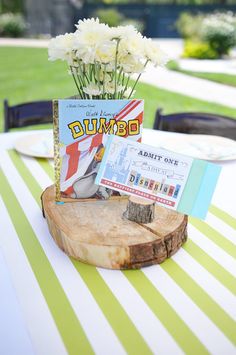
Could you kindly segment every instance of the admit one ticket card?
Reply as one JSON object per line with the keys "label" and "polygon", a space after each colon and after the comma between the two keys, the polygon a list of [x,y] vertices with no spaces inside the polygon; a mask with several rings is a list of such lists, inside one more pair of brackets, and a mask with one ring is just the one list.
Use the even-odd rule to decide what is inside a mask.
{"label": "admit one ticket card", "polygon": [[160,205],[177,211],[189,215],[204,219],[206,215],[220,172],[221,168],[220,166],[202,160],[194,159],[190,157],[172,152],[161,148],[157,148],[112,135],[109,139],[107,143],[105,152],[95,183],[122,192],[132,195],[139,196],[151,200]]}

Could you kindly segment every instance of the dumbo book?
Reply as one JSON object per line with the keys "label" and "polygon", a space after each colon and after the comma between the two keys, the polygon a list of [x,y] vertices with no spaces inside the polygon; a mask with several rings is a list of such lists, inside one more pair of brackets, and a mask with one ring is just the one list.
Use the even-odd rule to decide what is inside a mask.
{"label": "dumbo book", "polygon": [[80,100],[70,99],[68,100],[54,100],[54,145],[56,200],[60,201],[60,197],[67,198],[79,198],[83,199],[90,198],[107,199],[110,195],[118,193],[106,187],[97,185],[96,186],[95,181],[105,149],[108,136],[112,134],[140,142],[141,139],[144,102],[141,100]]}

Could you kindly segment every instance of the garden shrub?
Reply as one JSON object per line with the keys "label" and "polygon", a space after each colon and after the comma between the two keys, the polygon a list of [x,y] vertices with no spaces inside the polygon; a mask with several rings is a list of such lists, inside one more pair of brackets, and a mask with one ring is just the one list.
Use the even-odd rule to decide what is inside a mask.
{"label": "garden shrub", "polygon": [[187,57],[192,57],[202,59],[212,59],[217,57],[219,58],[229,53],[228,51],[236,45],[236,16],[231,12],[213,12],[215,13],[203,15],[203,14],[192,15],[188,13],[182,13],[176,24],[178,31],[185,40],[191,40],[187,44],[186,42],[184,56]]}
{"label": "garden shrub", "polygon": [[110,8],[108,9],[100,9],[95,11],[93,15],[94,15],[95,19],[97,16],[102,24],[103,23],[107,24],[112,27],[115,27],[122,24],[120,23],[125,19],[124,15],[114,8]]}
{"label": "garden shrub", "polygon": [[134,26],[138,31],[142,33],[144,31],[144,27],[145,27],[143,22],[141,20],[126,18],[126,19],[122,21],[121,25],[123,26],[130,25]]}
{"label": "garden shrub", "polygon": [[20,14],[6,13],[0,15],[0,36],[5,37],[20,37],[23,35],[26,28],[26,24],[22,15]]}
{"label": "garden shrub", "polygon": [[144,23],[140,20],[135,19],[127,18],[120,12],[116,9],[115,8],[111,8],[109,9],[100,9],[94,12],[93,16],[96,18],[97,17],[99,18],[100,22],[105,23],[112,27],[115,27],[121,25],[123,26],[128,25],[133,25],[138,31],[142,33],[144,29]]}
{"label": "garden shrub", "polygon": [[209,43],[199,42],[188,40],[186,40],[184,46],[184,48],[183,57],[187,58],[206,59],[215,59],[219,58],[219,56],[217,52],[211,47]]}
{"label": "garden shrub", "polygon": [[208,42],[213,49],[221,56],[228,53],[231,48],[236,45],[236,17],[231,11],[226,13],[216,13],[209,15],[203,19],[201,30],[201,36],[203,40]]}
{"label": "garden shrub", "polygon": [[201,25],[203,19],[203,15],[199,14],[197,15],[193,15],[189,13],[185,12],[182,12],[180,16],[175,25],[180,35],[185,39],[199,39],[199,29]]}

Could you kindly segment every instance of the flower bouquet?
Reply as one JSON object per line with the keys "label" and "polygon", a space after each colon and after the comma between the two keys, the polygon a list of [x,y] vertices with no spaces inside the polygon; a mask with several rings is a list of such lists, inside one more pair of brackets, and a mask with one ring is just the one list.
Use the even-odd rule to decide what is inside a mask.
{"label": "flower bouquet", "polygon": [[[98,19],[80,20],[74,33],[67,33],[51,39],[49,46],[49,60],[62,60],[67,62],[69,73],[72,77],[78,92],[76,96],[77,100],[57,100],[54,106],[54,136],[57,200],[60,196],[72,198],[88,198],[92,197],[106,199],[114,192],[99,186],[94,183],[102,158],[108,134],[114,134],[137,141],[141,141],[141,135],[143,115],[143,100],[132,100],[138,80],[149,63],[156,65],[164,65],[166,61],[166,56],[152,40],[142,36],[133,26],[123,26],[112,28],[105,24],[100,23]],[[121,159],[121,165],[118,172],[113,169],[114,179],[121,173],[125,176],[126,166],[125,159]],[[136,80],[131,80],[132,74],[136,74]],[[59,114],[55,119],[55,113]]]}
{"label": "flower bouquet", "polygon": [[[167,60],[165,53],[161,50],[157,44],[150,39],[142,36],[133,26],[128,26],[110,27],[93,18],[79,21],[75,33],[67,33],[51,39],[49,46],[49,60],[53,61],[58,60],[66,61],[69,68],[69,74],[72,75],[78,94],[81,99],[122,99],[124,98],[131,99],[135,92],[135,88],[140,77],[149,62],[156,66],[161,66],[165,64]],[[136,79],[132,84],[130,79],[133,74],[136,74]]]}

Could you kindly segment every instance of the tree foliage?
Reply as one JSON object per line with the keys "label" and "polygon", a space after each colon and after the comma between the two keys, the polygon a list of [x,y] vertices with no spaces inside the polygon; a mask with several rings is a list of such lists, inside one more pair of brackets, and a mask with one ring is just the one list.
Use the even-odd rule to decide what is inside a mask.
{"label": "tree foliage", "polygon": [[226,5],[236,5],[236,0],[87,0],[88,3],[101,3],[109,5],[124,4],[138,3],[143,4],[162,4],[191,5],[201,5],[214,4],[219,5],[217,4]]}
{"label": "tree foliage", "polygon": [[0,0],[0,13],[22,13],[24,9],[24,1],[22,0]]}

